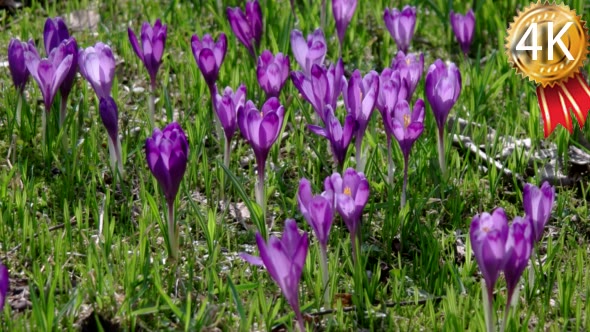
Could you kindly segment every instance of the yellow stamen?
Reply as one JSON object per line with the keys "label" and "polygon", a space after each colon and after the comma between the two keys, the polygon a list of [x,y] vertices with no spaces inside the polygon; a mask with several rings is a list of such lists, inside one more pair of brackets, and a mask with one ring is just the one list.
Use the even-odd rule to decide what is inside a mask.
{"label": "yellow stamen", "polygon": [[409,126],[411,119],[410,115],[408,114],[404,114],[404,125],[406,129]]}
{"label": "yellow stamen", "polygon": [[348,196],[351,196],[352,195],[351,190],[351,188],[349,187],[345,187],[343,193]]}
{"label": "yellow stamen", "polygon": [[406,64],[409,65],[410,65],[411,60],[408,58],[406,60]]}
{"label": "yellow stamen", "polygon": [[489,233],[491,230],[489,227],[485,226],[481,229],[486,233]]}
{"label": "yellow stamen", "polygon": [[262,111],[259,112],[260,114],[261,119],[264,115]]}

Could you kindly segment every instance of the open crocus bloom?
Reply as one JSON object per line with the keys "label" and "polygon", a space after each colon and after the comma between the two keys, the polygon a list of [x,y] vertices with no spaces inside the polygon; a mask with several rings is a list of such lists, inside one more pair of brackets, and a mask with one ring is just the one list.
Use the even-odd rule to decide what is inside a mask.
{"label": "open crocus bloom", "polygon": [[226,55],[227,47],[227,41],[225,33],[221,33],[216,43],[209,34],[205,34],[201,40],[197,34],[193,35],[191,39],[191,46],[193,55],[198,66],[205,80],[211,91],[213,91],[213,87],[218,77],[220,68]]}
{"label": "open crocus bloom", "polygon": [[323,64],[327,50],[326,41],[323,33],[321,29],[317,29],[312,33],[307,36],[307,40],[305,40],[301,31],[295,29],[291,33],[290,39],[291,41],[291,47],[296,60],[299,64],[305,76],[308,77],[311,75],[311,67],[315,64],[322,66]]}
{"label": "open crocus bloom", "polygon": [[388,9],[387,7],[384,12],[384,21],[386,26],[397,45],[399,51],[406,53],[414,34],[416,19],[416,7],[406,6],[400,11],[396,8]]}
{"label": "open crocus bloom", "polygon": [[134,51],[138,57],[144,64],[149,74],[152,88],[153,90],[156,84],[156,78],[157,72],[161,64],[167,36],[167,25],[161,23],[161,19],[157,19],[152,28],[148,22],[144,22],[141,29],[141,48],[136,35],[132,29],[128,27],[128,37]]}
{"label": "open crocus bloom", "polygon": [[110,96],[115,72],[115,60],[111,49],[108,45],[98,42],[95,46],[80,50],[79,55],[79,68],[82,75],[91,85],[99,98],[107,98]]}
{"label": "open crocus bloom", "polygon": [[408,102],[402,99],[403,100],[398,101],[393,112],[388,113],[388,122],[394,136],[398,142],[405,158],[408,158],[412,146],[424,130],[424,103],[422,99],[417,100],[412,111],[410,109]]}

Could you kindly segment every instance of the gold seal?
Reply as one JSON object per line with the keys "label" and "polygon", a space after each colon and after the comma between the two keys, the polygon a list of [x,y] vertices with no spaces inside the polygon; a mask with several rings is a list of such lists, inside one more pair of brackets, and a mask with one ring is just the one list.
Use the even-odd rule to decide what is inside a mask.
{"label": "gold seal", "polygon": [[587,57],[589,44],[588,37],[588,31],[580,17],[572,10],[568,6],[545,3],[539,1],[526,8],[515,17],[509,28],[505,46],[509,61],[523,77],[527,77],[543,87],[552,86],[559,82],[565,81],[577,74]]}

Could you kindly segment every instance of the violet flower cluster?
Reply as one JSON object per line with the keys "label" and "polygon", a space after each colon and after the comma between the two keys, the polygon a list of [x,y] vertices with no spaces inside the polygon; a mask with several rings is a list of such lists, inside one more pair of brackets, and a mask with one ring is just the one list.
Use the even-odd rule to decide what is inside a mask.
{"label": "violet flower cluster", "polygon": [[470,239],[473,252],[484,279],[484,309],[487,331],[494,331],[493,308],[493,292],[500,273],[504,272],[508,291],[504,319],[501,324],[506,324],[510,307],[521,276],[527,265],[535,243],[541,239],[544,227],[548,220],[554,203],[555,190],[546,182],[539,188],[531,184],[526,184],[524,189],[523,202],[526,217],[515,217],[509,226],[504,209],[498,208],[491,214],[485,212],[473,217],[470,227]]}

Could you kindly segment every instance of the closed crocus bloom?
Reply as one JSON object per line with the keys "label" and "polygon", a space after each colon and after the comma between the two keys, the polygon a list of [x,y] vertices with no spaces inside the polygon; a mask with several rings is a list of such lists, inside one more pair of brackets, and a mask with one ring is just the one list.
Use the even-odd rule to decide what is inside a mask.
{"label": "closed crocus bloom", "polygon": [[141,47],[136,36],[136,35],[132,29],[128,27],[128,34],[129,40],[134,51],[138,57],[144,64],[149,74],[152,89],[155,89],[157,72],[161,64],[167,36],[167,25],[161,23],[161,19],[157,19],[152,27],[148,22],[144,22],[141,28]]}
{"label": "closed crocus bloom", "polygon": [[13,82],[17,91],[22,94],[29,77],[29,71],[26,64],[25,53],[28,50],[37,53],[34,42],[31,38],[28,42],[22,42],[18,39],[12,38],[9,43],[8,48],[8,58],[9,68]]}
{"label": "closed crocus bloom", "polygon": [[326,41],[324,35],[321,29],[316,29],[315,31],[307,36],[307,40],[304,38],[302,32],[298,30],[293,30],[290,37],[292,50],[296,60],[299,64],[305,76],[309,77],[311,74],[312,65],[316,64],[321,66],[323,64],[327,50]]}
{"label": "closed crocus bloom", "polygon": [[221,33],[216,43],[209,34],[205,34],[201,40],[196,34],[192,36],[191,41],[192,52],[198,66],[211,92],[213,92],[215,83],[218,77],[220,68],[224,60],[227,49],[227,41],[225,33]]}
{"label": "closed crocus bloom", "polygon": [[63,49],[58,47],[54,51],[56,52],[55,57],[61,57],[63,58],[69,55],[73,56],[72,57],[72,64],[69,70],[60,87],[60,92],[63,98],[67,98],[73,86],[78,69],[78,46],[76,40],[73,38],[68,38],[62,42],[64,45]]}
{"label": "closed crocus bloom", "polygon": [[264,165],[269,151],[276,140],[282,127],[284,118],[284,108],[276,97],[272,97],[267,100],[259,111],[250,99],[246,104],[244,108],[238,110],[238,125],[243,136],[249,143],[253,149],[258,163]]}
{"label": "closed crocus bloom", "polygon": [[248,50],[254,58],[256,50],[259,46],[262,35],[262,12],[258,0],[254,1],[247,1],[245,8],[245,13],[238,7],[233,8],[229,7],[227,9],[227,16],[231,27],[236,37]]}
{"label": "closed crocus bloom", "polygon": [[336,210],[340,215],[344,221],[351,235],[353,242],[359,230],[363,210],[368,201],[370,191],[368,182],[362,172],[358,172],[351,168],[348,168],[341,178],[340,174],[336,173],[326,179],[324,184],[328,199],[333,197]]}
{"label": "closed crocus bloom", "polygon": [[66,55],[66,44],[62,43],[50,54],[48,58],[41,59],[34,47],[30,47],[25,53],[26,65],[28,70],[38,84],[43,96],[46,111],[49,112],[53,103],[56,94],[58,89],[68,74],[73,61],[73,55]]}
{"label": "closed crocus bloom", "polygon": [[188,158],[189,148],[187,139],[183,130],[177,122],[172,122],[162,130],[155,128],[152,137],[148,138],[145,146],[148,165],[152,173],[158,181],[163,190],[168,203],[172,204],[178,192],[179,186],[186,169]]}
{"label": "closed crocus bloom", "polygon": [[44,43],[46,54],[50,54],[52,50],[56,48],[61,42],[70,38],[70,35],[67,27],[65,23],[61,17],[57,17],[55,18],[47,18],[44,27],[44,31],[43,35],[44,39]]}
{"label": "closed crocus bloom", "polygon": [[237,128],[237,115],[238,109],[243,108],[245,104],[247,91],[245,85],[241,84],[238,89],[234,92],[230,87],[226,87],[223,92],[223,95],[217,94],[215,101],[215,111],[224,130],[225,136],[227,141],[230,142]]}
{"label": "closed crocus bloom", "polygon": [[379,77],[379,91],[375,106],[381,114],[383,120],[386,133],[389,137],[392,132],[388,118],[388,114],[393,112],[398,100],[406,99],[407,91],[405,83],[401,81],[399,71],[388,68],[384,68]]}
{"label": "closed crocus bloom", "polygon": [[422,99],[418,99],[415,104],[413,109],[411,112],[408,102],[405,100],[398,101],[394,109],[394,112],[389,112],[389,119],[390,127],[394,136],[398,142],[405,158],[409,156],[411,148],[414,143],[424,130],[424,103]]}
{"label": "closed crocus bloom", "polygon": [[399,51],[406,53],[414,34],[416,19],[416,8],[411,6],[406,6],[400,11],[396,8],[391,8],[393,9],[386,8],[384,12],[384,22],[391,35],[395,41]]}
{"label": "closed crocus bloom", "polygon": [[243,259],[252,264],[259,266],[264,266],[272,278],[277,284],[281,290],[287,301],[295,313],[299,326],[300,331],[305,331],[303,318],[300,310],[298,293],[301,276],[308,252],[309,242],[307,233],[300,234],[295,220],[289,219],[285,221],[285,227],[281,239],[271,235],[267,243],[259,232],[256,235],[256,241],[261,257],[257,257],[243,253],[239,254]]}
{"label": "closed crocus bloom", "polygon": [[320,244],[324,249],[327,247],[329,234],[333,219],[332,201],[331,203],[328,198],[321,195],[313,195],[311,189],[311,185],[307,179],[302,178],[299,184],[299,188],[297,198],[299,209],[308,223],[312,228]]}
{"label": "closed crocus bloom", "polygon": [[343,87],[344,71],[343,63],[340,58],[337,63],[332,65],[328,68],[315,64],[312,66],[311,75],[308,79],[302,72],[291,72],[291,78],[293,83],[304,98],[311,104],[318,115],[323,122],[325,117],[324,112],[326,105],[330,105],[335,110],[336,104]]}
{"label": "closed crocus bloom", "polygon": [[332,6],[333,14],[336,24],[336,28],[339,41],[341,46],[342,45],[344,38],[345,33],[349,24],[351,21],[356,9],[357,5],[357,0],[332,0]]}
{"label": "closed crocus bloom", "polygon": [[469,53],[471,44],[472,44],[475,27],[475,16],[473,10],[470,9],[465,15],[462,15],[453,11],[450,12],[450,20],[452,29],[459,44],[464,54],[466,55]]}
{"label": "closed crocus bloom", "polygon": [[491,215],[486,212],[473,217],[470,227],[470,236],[471,246],[480,270],[485,280],[488,296],[491,301],[494,288],[500,272],[503,268],[505,253],[506,242],[508,237],[509,229],[506,216],[503,209],[497,208]]}
{"label": "closed crocus bloom", "polygon": [[450,111],[456,102],[462,89],[461,74],[453,62],[447,66],[442,60],[438,59],[429,67],[426,77],[425,93],[434,114],[439,130],[443,130],[445,124]]}
{"label": "closed crocus bloom", "polygon": [[4,310],[3,309],[5,302],[8,290],[9,290],[9,277],[8,270],[1,262],[0,264],[0,312]]}
{"label": "closed crocus bloom", "polygon": [[99,103],[99,114],[109,137],[108,143],[110,155],[111,166],[114,173],[116,172],[116,166],[122,177],[124,173],[120,139],[118,136],[118,108],[113,98],[109,96],[105,98],[100,98]]}
{"label": "closed crocus bloom", "polygon": [[102,42],[98,42],[95,46],[80,50],[78,59],[80,72],[85,79],[90,83],[99,98],[107,98],[110,96],[115,72],[115,61],[114,56],[110,47]]}
{"label": "closed crocus bloom", "polygon": [[405,84],[407,88],[407,100],[410,101],[422,76],[424,69],[424,56],[421,52],[419,56],[412,53],[406,55],[401,51],[399,51],[396,56],[392,64],[392,68],[399,71],[400,78]]}
{"label": "closed crocus bloom", "polygon": [[532,252],[533,240],[533,231],[529,217],[523,218],[516,216],[510,226],[505,248],[505,259],[503,265],[504,274],[508,291],[507,306],[511,303],[512,296],[523,272],[527,265]]}
{"label": "closed crocus bloom", "polygon": [[549,220],[554,203],[555,197],[555,188],[545,181],[540,188],[528,183],[524,185],[523,196],[523,203],[526,216],[529,217],[532,224],[533,236],[533,240],[536,242],[540,241],[543,235],[544,229],[546,224]]}
{"label": "closed crocus bloom", "polygon": [[290,64],[288,56],[285,56],[281,53],[277,53],[275,57],[269,50],[265,50],[260,56],[258,60],[257,71],[257,77],[259,84],[268,97],[266,98],[274,97],[278,97],[283,86],[289,76],[290,68]]}
{"label": "closed crocus bloom", "polygon": [[333,155],[338,166],[343,166],[349,145],[356,130],[357,123],[351,114],[347,114],[344,121],[344,125],[341,125],[340,120],[334,115],[334,111],[330,105],[326,105],[325,111],[323,112],[324,116],[325,128],[313,125],[309,125],[307,126],[309,130],[318,135],[325,137],[329,140]]}

